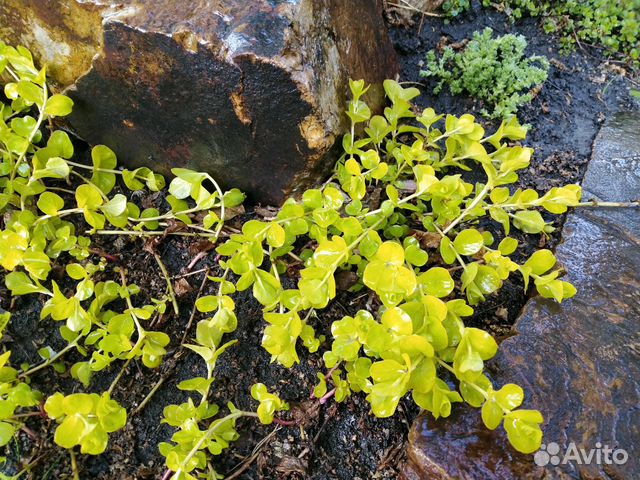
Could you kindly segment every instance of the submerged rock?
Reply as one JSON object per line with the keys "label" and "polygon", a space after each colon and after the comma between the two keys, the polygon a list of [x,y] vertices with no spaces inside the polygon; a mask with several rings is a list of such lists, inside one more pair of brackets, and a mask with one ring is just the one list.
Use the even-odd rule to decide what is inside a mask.
{"label": "submerged rock", "polygon": [[[535,456],[519,454],[509,446],[503,430],[489,431],[482,425],[479,412],[469,407],[455,405],[451,418],[436,421],[423,415],[416,420],[410,433],[407,464],[403,474],[405,479],[525,479],[605,478],[634,480],[640,477],[640,210],[628,209],[579,209],[569,214],[563,232],[564,242],[557,248],[557,256],[568,272],[566,278],[578,288],[577,296],[561,305],[539,297],[530,300],[514,327],[516,335],[504,341],[489,368],[496,385],[514,382],[523,386],[527,395],[525,407],[540,409],[545,418],[543,448]],[[629,201],[640,197],[640,113],[617,115],[603,127],[595,141],[592,158],[583,182],[584,198],[605,201]]]}
{"label": "submerged rock", "polygon": [[381,81],[398,73],[395,55],[384,25],[379,0],[364,0],[355,4],[338,0],[189,0],[126,0],[118,2],[103,0],[5,0],[0,3],[0,38],[9,43],[21,43],[31,49],[39,62],[47,64],[50,77],[76,101],[70,124],[89,144],[107,143],[128,166],[148,165],[165,173],[174,166],[209,171],[227,187],[238,187],[252,194],[254,199],[275,203],[324,175],[336,159],[328,155],[346,127],[345,109],[348,77],[376,83],[367,99],[374,108],[383,102]]}

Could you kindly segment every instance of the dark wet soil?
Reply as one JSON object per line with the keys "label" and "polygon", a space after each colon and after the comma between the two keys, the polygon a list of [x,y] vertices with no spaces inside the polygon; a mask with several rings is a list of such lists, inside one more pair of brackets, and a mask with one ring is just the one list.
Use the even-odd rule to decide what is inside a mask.
{"label": "dark wet soil", "polygon": [[[263,325],[260,306],[246,292],[236,295],[238,330],[229,336],[240,341],[218,361],[213,400],[223,407],[229,400],[242,409],[256,408],[249,394],[251,384],[259,381],[281,393],[303,420],[295,427],[262,426],[251,420],[239,422],[240,439],[212,462],[217,471],[237,479],[396,479],[398,466],[403,457],[407,431],[418,410],[406,399],[393,419],[374,419],[362,395],[354,395],[342,405],[329,402],[322,406],[308,399],[318,372],[323,370],[320,354],[309,354],[300,349],[302,363],[289,370],[269,363],[269,355],[259,346]],[[526,35],[532,53],[545,54],[552,62],[549,79],[531,105],[524,107],[519,116],[532,127],[526,144],[537,150],[530,170],[522,174],[518,186],[541,190],[582,180],[590,154],[591,144],[603,119],[617,111],[637,108],[628,93],[629,84],[616,64],[604,62],[598,51],[578,51],[568,56],[559,55],[557,40],[542,33],[535,20],[528,19],[512,25],[501,13],[482,9],[475,1],[473,9],[465,16],[448,24],[439,19],[428,19],[420,26],[390,28],[402,67],[401,81],[422,82],[420,105],[434,107],[438,112],[459,114],[478,111],[483,107],[469,98],[430,95],[432,85],[417,76],[425,54],[445,36],[455,42],[470,37],[473,31],[490,26],[498,33],[514,32]],[[180,297],[180,315],[167,314],[157,327],[173,338],[164,364],[154,371],[132,363],[112,394],[130,413],[162,378],[163,383],[141,413],[133,416],[125,429],[111,436],[110,448],[103,456],[78,458],[81,479],[161,479],[165,467],[156,445],[171,438],[172,428],[159,423],[164,405],[183,402],[187,396],[176,388],[177,382],[203,373],[203,366],[195,354],[178,348],[204,273],[184,277],[192,291]],[[52,322],[38,320],[42,300],[34,296],[11,299],[0,281],[1,307],[12,312],[12,322],[4,341],[13,351],[13,362],[38,362],[36,349],[48,344],[57,349],[65,345]],[[54,428],[47,420],[33,419],[26,423],[29,429],[5,450],[9,460],[0,470],[12,475],[28,462],[36,461],[30,477],[38,480],[65,478],[70,474],[68,453],[52,445],[46,433]],[[116,258],[113,265],[127,268],[129,282],[139,284],[145,292],[139,302],[164,295],[165,283],[151,255],[143,250],[141,240],[98,238],[94,247]],[[520,281],[514,278],[500,292],[479,306],[471,323],[485,327],[497,336],[505,335],[527,299]],[[193,241],[171,238],[164,241],[157,247],[172,277],[181,275],[197,253]],[[312,322],[320,334],[328,335],[330,322],[364,307],[367,298],[344,292]],[[48,394],[59,389],[69,394],[83,388],[69,377],[46,371],[33,376],[34,387]],[[536,236],[521,236],[520,261],[543,243],[552,247],[560,241],[557,232],[545,241]],[[90,390],[105,391],[120,368],[114,368],[108,375],[97,377]],[[209,267],[214,274],[219,267],[212,251],[192,268],[193,272]],[[159,203],[161,198],[136,200]],[[66,359],[69,365],[78,359],[71,355]]]}

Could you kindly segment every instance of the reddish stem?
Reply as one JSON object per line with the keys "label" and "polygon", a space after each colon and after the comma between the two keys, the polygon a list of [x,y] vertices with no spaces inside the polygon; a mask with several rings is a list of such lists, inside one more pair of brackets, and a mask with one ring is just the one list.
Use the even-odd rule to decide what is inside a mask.
{"label": "reddish stem", "polygon": [[283,426],[293,426],[297,424],[295,421],[291,420],[285,420],[273,417],[273,423]]}
{"label": "reddish stem", "polygon": [[333,388],[333,389],[324,395],[319,401],[320,404],[323,405],[332,397],[333,397],[336,391],[336,388]]}
{"label": "reddish stem", "polygon": [[92,248],[88,250],[90,251],[90,253],[103,257],[108,261],[112,263],[116,263],[120,260],[119,256],[109,254],[100,249]]}

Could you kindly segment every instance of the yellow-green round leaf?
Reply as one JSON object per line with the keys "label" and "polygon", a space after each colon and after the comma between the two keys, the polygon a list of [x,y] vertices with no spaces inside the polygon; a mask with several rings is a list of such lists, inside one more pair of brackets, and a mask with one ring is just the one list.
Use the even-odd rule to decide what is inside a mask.
{"label": "yellow-green round leaf", "polygon": [[511,237],[506,237],[499,243],[498,249],[502,255],[509,255],[513,253],[517,249],[518,245],[518,241]]}
{"label": "yellow-green round leaf", "polygon": [[513,219],[513,223],[515,227],[526,233],[535,234],[542,232],[545,226],[545,222],[540,212],[534,210],[530,211],[520,211],[516,213]]}
{"label": "yellow-green round leaf", "polygon": [[51,216],[56,216],[59,210],[61,210],[64,206],[64,200],[58,195],[52,192],[46,191],[40,195],[37,204],[38,208],[44,213]]}
{"label": "yellow-green round leaf", "polygon": [[472,255],[478,252],[484,246],[484,240],[482,235],[478,230],[472,229],[467,229],[462,231],[458,234],[453,242],[454,249],[461,255]]}
{"label": "yellow-green round leaf", "polygon": [[56,444],[64,448],[71,448],[79,444],[85,433],[85,423],[81,416],[77,414],[66,416],[65,418],[55,431],[54,440]]}
{"label": "yellow-green round leaf", "polygon": [[269,227],[266,238],[269,245],[274,248],[278,248],[285,244],[285,232],[282,226],[281,227],[278,223],[272,222]]}
{"label": "yellow-green round leaf", "polygon": [[383,325],[398,335],[411,335],[413,331],[412,319],[405,311],[397,307],[393,307],[386,310],[382,316],[381,320]]}
{"label": "yellow-green round leaf", "polygon": [[13,425],[7,422],[0,422],[0,447],[7,445],[12,439],[16,429]]}
{"label": "yellow-green round leaf", "polygon": [[448,270],[441,267],[433,267],[418,277],[418,281],[425,293],[440,298],[445,297],[453,291],[455,284]]}
{"label": "yellow-green round leaf", "polygon": [[75,197],[79,208],[86,208],[91,210],[95,209],[103,204],[103,199],[98,189],[92,185],[88,184],[83,184],[76,189]]}
{"label": "yellow-green round leaf", "polygon": [[70,98],[64,95],[59,94],[55,94],[48,99],[45,106],[45,113],[51,116],[59,117],[68,115],[72,112],[72,108],[74,103]]}
{"label": "yellow-green round leaf", "polygon": [[405,253],[403,247],[399,244],[395,242],[388,241],[381,244],[378,249],[376,253],[376,258],[386,263],[393,265],[403,265],[405,257]]}
{"label": "yellow-green round leaf", "polygon": [[504,427],[507,433],[509,441],[515,449],[523,453],[528,454],[535,452],[540,448],[542,440],[542,432],[539,425],[544,421],[540,412],[533,410],[517,410],[506,415],[504,421]]}

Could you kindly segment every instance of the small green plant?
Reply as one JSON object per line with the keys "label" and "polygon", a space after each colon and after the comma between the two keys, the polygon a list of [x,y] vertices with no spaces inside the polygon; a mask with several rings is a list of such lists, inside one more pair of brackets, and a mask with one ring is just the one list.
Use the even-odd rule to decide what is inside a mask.
{"label": "small green plant", "polygon": [[[40,405],[43,394],[31,390],[27,382],[32,375],[50,366],[57,372],[65,372],[64,355],[73,349],[88,359],[71,365],[70,375],[89,388],[93,375],[118,363],[122,363],[120,372],[106,392],[65,395],[61,392],[51,394],[44,405],[45,413],[61,422],[53,438],[57,444],[70,450],[74,475],[78,477],[73,447],[80,445],[80,453],[101,454],[107,446],[108,434],[125,426],[127,414],[110,395],[129,363],[138,360],[148,368],[157,368],[161,363],[170,340],[167,334],[145,328],[145,323],[165,313],[167,303],[171,302],[177,313],[177,303],[166,271],[158,255],[153,253],[167,281],[167,295],[146,305],[134,306],[134,297],[141,291],[137,285],[127,284],[125,270],[109,269],[104,258],[96,263],[89,261],[91,237],[77,234],[75,224],[66,219],[73,216],[80,216],[90,226],[87,235],[125,234],[135,236],[176,234],[216,240],[221,231],[226,207],[240,204],[245,197],[237,189],[223,193],[210,175],[176,168],[166,199],[170,209],[162,214],[157,208],[141,209],[121,193],[111,193],[120,177],[122,186],[133,190],[161,191],[165,186],[165,179],[146,168],[118,170],[116,156],[108,147],[98,145],[91,150],[91,165],[73,162],[74,147],[67,133],[53,129],[43,136],[45,125],[53,125],[53,118],[70,114],[73,103],[67,96],[49,93],[44,69],[37,70],[29,51],[21,47],[15,48],[0,42],[0,75],[5,82],[4,93],[9,102],[0,104],[0,209],[3,227],[0,231],[0,265],[3,269],[5,285],[13,295],[39,294],[47,298],[41,312],[42,319],[50,318],[61,323],[59,333],[68,344],[57,353],[50,345],[37,350],[44,361],[36,365],[23,364],[20,371],[7,366],[10,350],[0,355],[0,444],[6,445],[28,417],[42,415],[39,411],[19,411]],[[66,279],[72,286],[70,296],[49,275],[55,262],[63,262]],[[95,281],[107,271],[120,276],[121,281]],[[0,314],[0,333],[10,321],[9,312]],[[122,312],[108,308],[118,300],[127,306]],[[165,232],[173,221],[183,226],[176,232]],[[74,190],[66,188],[73,180],[77,183]]]}
{"label": "small green plant", "polygon": [[492,29],[487,28],[482,32],[475,32],[471,41],[459,53],[450,47],[445,47],[440,58],[434,50],[427,53],[426,68],[419,73],[424,77],[434,77],[438,82],[433,93],[439,93],[446,84],[453,95],[465,93],[474,98],[483,101],[487,107],[480,112],[490,118],[506,118],[515,113],[519,107],[531,101],[533,97],[533,89],[541,86],[547,78],[549,64],[545,56],[525,56],[527,42],[523,36],[509,34],[494,38]]}
{"label": "small green plant", "polygon": [[[18,377],[18,371],[8,365],[8,360],[12,352],[8,351],[0,355],[0,447],[7,445],[11,440],[16,432],[23,424],[26,414],[21,413],[21,409],[27,409],[39,405],[42,398],[40,393],[32,390],[30,386]],[[2,313],[0,317],[5,317],[8,322],[8,313]]]}
{"label": "small green plant", "polygon": [[471,4],[471,0],[445,0],[441,6],[442,11],[449,17],[456,17],[470,8]]}
{"label": "small green plant", "polygon": [[[331,325],[332,341],[323,358],[330,374],[319,373],[314,395],[343,401],[355,392],[364,392],[376,417],[392,416],[401,398],[410,393],[417,404],[437,417],[450,415],[452,403],[463,401],[482,409],[486,427],[493,429],[502,423],[513,446],[523,452],[534,452],[540,444],[542,416],[535,410],[518,409],[525,397],[519,386],[509,384],[495,390],[483,372],[485,362],[495,355],[498,345],[487,332],[464,326],[463,318],[472,315],[474,306],[499,289],[511,273],[519,271],[528,285],[531,278],[540,294],[561,301],[576,294],[574,287],[558,278],[555,258],[549,250],[539,250],[520,266],[508,257],[518,248],[518,241],[506,236],[495,249],[493,235],[474,226],[481,217],[489,217],[501,224],[507,236],[512,226],[530,234],[545,234],[553,230],[538,211],[539,207],[556,214],[580,203],[580,188],[575,185],[553,189],[541,196],[531,190],[511,190],[506,186],[518,179],[517,171],[527,167],[533,150],[508,143],[524,139],[526,131],[513,116],[488,137],[472,115],[438,115],[430,108],[416,115],[410,102],[419,92],[389,80],[383,84],[391,103],[382,116],[373,116],[361,98],[366,90],[363,82],[350,82],[353,97],[347,112],[353,127],[343,140],[345,154],[338,165],[334,179],[323,188],[305,191],[300,201],[289,199],[271,222],[251,220],[216,251],[227,258],[222,264],[238,276],[237,291],[250,289],[264,308],[265,327],[261,343],[275,361],[289,368],[299,361],[297,349],[298,340],[313,353],[322,344],[311,324],[315,311],[326,307],[336,295],[335,275],[342,270],[356,271],[359,281],[355,289],[369,288],[381,302],[380,307],[338,320]],[[305,262],[296,289],[284,289],[279,276],[285,271],[287,255]],[[457,171],[471,168],[473,162],[486,172],[486,182],[473,185],[465,182]],[[452,390],[440,372],[447,371],[459,380],[459,391]],[[295,244],[310,244],[314,247],[297,252]],[[356,125],[363,124],[364,136],[356,138]],[[426,250],[418,238],[430,238]],[[383,196],[371,195],[378,188]],[[451,274],[460,268],[459,278]]]}
{"label": "small green plant", "polygon": [[517,20],[526,15],[544,17],[544,28],[547,33],[562,33],[562,45],[567,48],[572,48],[579,42],[600,45],[613,52],[621,54],[634,62],[640,60],[640,44],[639,40],[640,24],[640,0],[629,0],[614,2],[603,0],[585,0],[581,1],[567,0],[542,1],[526,0],[483,0],[484,6],[493,6],[502,10]]}
{"label": "small green plant", "polygon": [[[190,473],[195,470],[202,471],[207,467],[206,452],[216,455],[220,454],[239,436],[235,428],[236,420],[241,417],[256,417],[264,424],[272,423],[274,414],[279,411],[287,410],[289,406],[276,395],[268,392],[265,385],[255,384],[251,391],[252,397],[260,403],[257,412],[240,411],[230,402],[227,406],[230,413],[223,417],[217,417],[220,409],[218,405],[210,403],[208,399],[211,387],[215,379],[214,373],[217,359],[237,342],[233,340],[222,344],[222,336],[236,330],[237,324],[234,301],[229,295],[236,292],[236,286],[226,279],[230,268],[226,269],[221,277],[208,276],[208,280],[218,285],[217,294],[196,298],[195,309],[208,317],[199,321],[196,327],[195,343],[183,345],[201,357],[206,366],[206,377],[196,377],[181,382],[178,386],[180,390],[198,393],[200,398],[195,400],[191,397],[184,403],[165,407],[162,421],[177,429],[171,439],[173,443],[167,442],[160,443],[160,451],[165,458],[172,480],[189,480],[198,478]],[[215,478],[223,478],[209,466],[207,472]]]}
{"label": "small green plant", "polygon": [[117,431],[125,426],[127,419],[127,411],[111,398],[107,392],[101,395],[81,393],[65,396],[59,392],[48,398],[44,406],[45,410],[50,417],[61,423],[56,429],[54,439],[57,444],[65,448],[71,449],[79,444],[81,453],[95,455],[103,453],[106,449],[108,442],[108,434]]}

